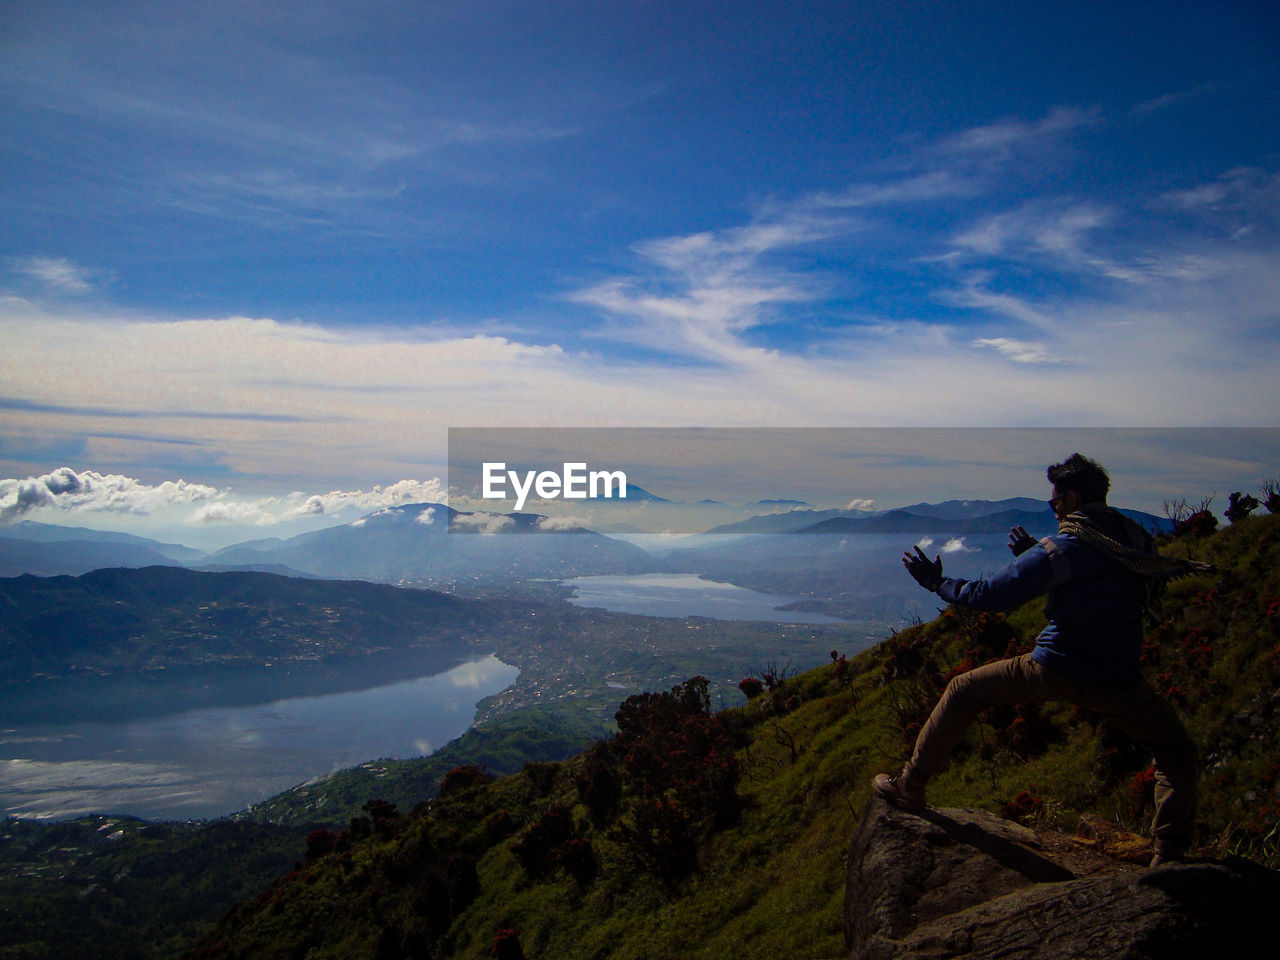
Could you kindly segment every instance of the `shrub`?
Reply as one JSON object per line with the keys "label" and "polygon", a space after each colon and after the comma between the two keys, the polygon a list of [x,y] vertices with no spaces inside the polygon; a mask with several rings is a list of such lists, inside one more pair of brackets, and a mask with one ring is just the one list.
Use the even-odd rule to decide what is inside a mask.
{"label": "shrub", "polygon": [[1231,492],[1229,496],[1229,504],[1225,512],[1226,519],[1233,524],[1245,518],[1261,505],[1257,497],[1239,492]]}
{"label": "shrub", "polygon": [[486,954],[498,960],[525,960],[525,955],[523,951],[520,939],[514,930],[507,928],[498,930]]}
{"label": "shrub", "polygon": [[328,829],[316,829],[306,839],[305,858],[309,863],[332,852],[337,847],[339,836]]}
{"label": "shrub", "polygon": [[557,850],[573,838],[575,832],[570,808],[565,805],[557,805],[548,810],[526,833],[522,839],[510,847],[518,862],[530,876],[541,878],[550,872],[558,863]]}
{"label": "shrub", "polygon": [[467,764],[452,768],[447,772],[439,788],[439,796],[444,797],[474,786],[489,783],[495,778],[481,767],[473,764]]}
{"label": "shrub", "polygon": [[1263,498],[1262,504],[1269,513],[1274,514],[1280,513],[1280,477],[1264,481],[1260,488]]}
{"label": "shrub", "polygon": [[1022,790],[1010,801],[1001,801],[1000,815],[1006,819],[1022,822],[1029,818],[1039,816],[1043,811],[1043,798],[1030,793],[1026,790]]}

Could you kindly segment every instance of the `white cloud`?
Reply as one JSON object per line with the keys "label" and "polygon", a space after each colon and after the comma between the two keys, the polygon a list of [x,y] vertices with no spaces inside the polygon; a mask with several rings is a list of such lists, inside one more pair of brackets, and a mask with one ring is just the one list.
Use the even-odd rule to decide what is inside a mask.
{"label": "white cloud", "polygon": [[561,516],[548,516],[540,517],[537,523],[539,529],[550,532],[574,530],[588,528],[589,520],[568,515]]}
{"label": "white cloud", "polygon": [[54,257],[30,256],[26,257],[11,258],[8,262],[14,271],[33,278],[56,291],[77,294],[88,293],[92,288],[91,278],[94,274],[64,258]]}
{"label": "white cloud", "polygon": [[0,479],[0,521],[6,521],[40,508],[72,512],[106,512],[148,514],[163,507],[176,504],[189,504],[220,496],[220,492],[212,486],[179,480],[150,485],[129,477],[92,471],[78,472],[69,467],[62,467],[42,476],[19,479]]}
{"label": "white cloud", "polygon": [[963,536],[949,539],[939,548],[939,552],[944,555],[948,554],[976,552],[975,548],[965,545]]}
{"label": "white cloud", "polygon": [[1103,271],[1109,263],[1086,251],[1088,236],[1108,224],[1116,214],[1094,203],[1076,203],[1066,204],[1034,202],[1013,210],[989,216],[955,237],[954,244],[964,252],[985,257],[1000,257],[1020,261],[1037,260],[1051,269],[1075,271]]}
{"label": "white cloud", "polygon": [[[963,155],[999,169],[999,154],[1058,141],[1097,120],[1092,111],[1063,109],[1034,121],[1004,121],[965,132],[918,151],[911,176],[862,177],[848,188],[763,204],[746,224],[638,242],[634,270],[605,276],[569,296],[598,314],[601,326],[554,337],[495,336],[427,326],[335,327],[244,317],[152,320],[60,310],[0,296],[0,416],[11,447],[85,450],[100,469],[176,475],[175,462],[209,465],[210,476],[251,477],[268,488],[308,490],[268,500],[212,496],[201,504],[239,504],[201,514],[209,523],[230,516],[307,519],[401,503],[446,500],[443,489],[368,488],[367,477],[409,477],[443,470],[447,426],[1016,425],[1043,422],[1085,425],[1263,423],[1280,402],[1276,331],[1280,279],[1280,177],[1245,169],[1126,207],[1048,196],[1001,210],[1001,195],[987,194],[975,215],[972,194],[992,182],[955,159]],[[883,309],[861,293],[879,278],[861,263],[890,234],[912,252],[894,263],[915,298]],[[949,216],[894,219],[895,204],[930,204]],[[1138,217],[1169,217],[1183,232],[1144,234]],[[38,473],[65,459],[19,464],[8,471]],[[934,235],[924,223],[965,223]]]}
{"label": "white cloud", "polygon": [[[353,509],[374,510],[411,503],[430,502],[443,502],[446,498],[446,492],[438,477],[423,481],[406,479],[386,486],[375,485],[369,490],[336,491],[308,496],[300,506],[291,510],[290,515],[324,514]],[[288,499],[295,500],[302,495],[294,492]],[[418,522],[430,523],[430,519],[423,521],[420,513]]]}
{"label": "white cloud", "polygon": [[502,514],[478,512],[467,514],[458,514],[453,517],[453,525],[457,527],[474,528],[481,534],[495,534],[513,526],[515,521],[512,517]]}
{"label": "white cloud", "polygon": [[[32,512],[93,513],[107,512],[145,516],[197,505],[186,517],[195,524],[245,524],[268,525],[304,517],[374,510],[385,513],[389,507],[418,502],[444,500],[444,490],[438,478],[427,480],[407,480],[366,490],[332,491],[326,494],[309,494],[297,491],[287,495],[245,499],[234,496],[231,491],[180,479],[151,485],[131,477],[62,467],[46,475],[21,479],[0,479],[0,523]],[[430,523],[431,509],[419,514],[418,522]]]}
{"label": "white cloud", "polygon": [[859,510],[864,511],[873,509],[874,505],[874,499],[868,498],[854,498],[847,503],[844,508],[846,510]]}
{"label": "white cloud", "polygon": [[1002,355],[1018,363],[1038,364],[1052,362],[1045,344],[1021,341],[1008,338],[999,337],[995,338],[979,338],[972,341],[976,346],[993,348]]}
{"label": "white cloud", "polygon": [[190,517],[195,524],[245,524],[268,525],[277,520],[262,501],[247,502],[225,501],[205,505],[197,509]]}
{"label": "white cloud", "polygon": [[428,527],[434,523],[435,513],[435,507],[433,506],[420,511],[415,518],[415,522]]}
{"label": "white cloud", "polygon": [[1019,119],[1008,119],[971,128],[941,139],[932,149],[939,154],[970,154],[1003,157],[1014,151],[1037,147],[1068,132],[1097,123],[1101,112],[1095,108],[1055,107],[1040,121],[1027,121]]}

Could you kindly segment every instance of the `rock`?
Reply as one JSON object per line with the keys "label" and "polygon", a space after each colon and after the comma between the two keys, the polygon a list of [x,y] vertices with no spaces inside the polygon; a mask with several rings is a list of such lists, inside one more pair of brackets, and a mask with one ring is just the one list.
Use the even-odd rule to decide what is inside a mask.
{"label": "rock", "polygon": [[1081,817],[1077,827],[1076,842],[1082,845],[1088,845],[1110,858],[1143,865],[1149,862],[1153,853],[1152,844],[1149,839],[1122,829],[1113,823],[1097,816],[1086,814]]}
{"label": "rock", "polygon": [[851,960],[941,960],[945,958],[1020,960],[1191,960],[1230,947],[1272,940],[1275,908],[1280,902],[1280,873],[1241,859],[1137,869],[1119,862],[1102,869],[1068,841],[1045,845],[1033,831],[981,811],[946,809],[906,813],[872,797],[850,849],[846,878],[845,931]]}

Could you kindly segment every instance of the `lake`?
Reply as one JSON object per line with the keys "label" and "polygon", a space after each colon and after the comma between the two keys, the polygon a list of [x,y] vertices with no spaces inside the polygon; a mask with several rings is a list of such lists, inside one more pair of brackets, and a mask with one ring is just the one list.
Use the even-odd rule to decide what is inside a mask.
{"label": "lake", "polygon": [[10,816],[66,818],[89,813],[127,814],[152,819],[209,818],[229,814],[305,781],[376,758],[426,756],[470,727],[477,702],[506,688],[520,672],[492,655],[463,663],[445,672],[356,691],[292,698],[251,706],[204,708],[161,717],[118,723],[24,724],[0,729],[0,807]]}
{"label": "lake", "polygon": [[694,574],[646,574],[642,575],[595,576],[574,578],[561,582],[576,591],[569,601],[582,607],[599,607],[615,612],[662,617],[680,618],[698,616],[726,620],[816,624],[845,622],[816,612],[775,609],[798,599],[755,591],[732,584],[707,580]]}

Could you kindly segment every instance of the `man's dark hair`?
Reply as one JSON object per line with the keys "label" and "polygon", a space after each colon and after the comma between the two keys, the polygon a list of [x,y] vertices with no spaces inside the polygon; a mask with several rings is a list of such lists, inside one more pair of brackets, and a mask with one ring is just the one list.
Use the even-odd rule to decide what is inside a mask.
{"label": "man's dark hair", "polygon": [[1109,477],[1105,469],[1094,461],[1078,453],[1074,453],[1061,463],[1048,466],[1047,477],[1059,493],[1078,492],[1086,503],[1105,502],[1110,484]]}

